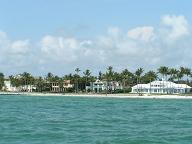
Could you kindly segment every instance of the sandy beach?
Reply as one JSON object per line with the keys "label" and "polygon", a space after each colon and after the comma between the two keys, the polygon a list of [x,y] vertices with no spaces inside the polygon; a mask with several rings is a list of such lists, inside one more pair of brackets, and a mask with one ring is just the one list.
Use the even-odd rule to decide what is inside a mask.
{"label": "sandy beach", "polygon": [[81,93],[83,94],[69,93],[64,94],[60,93],[44,93],[28,92],[14,92],[16,93],[10,92],[0,92],[0,95],[13,95],[30,96],[63,96],[67,97],[65,96],[74,97],[99,97],[104,98],[102,97],[108,98],[106,97],[113,98],[133,98],[150,99],[192,99],[192,95],[185,95],[187,96],[183,95],[153,95],[155,94],[149,95],[145,95],[145,94],[141,96],[137,94],[133,94],[129,93],[125,94],[87,94]]}

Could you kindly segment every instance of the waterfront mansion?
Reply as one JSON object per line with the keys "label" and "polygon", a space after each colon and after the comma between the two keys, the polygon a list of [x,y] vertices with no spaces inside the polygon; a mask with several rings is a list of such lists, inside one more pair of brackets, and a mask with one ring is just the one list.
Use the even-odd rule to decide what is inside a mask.
{"label": "waterfront mansion", "polygon": [[186,84],[178,84],[168,81],[163,80],[161,81],[154,81],[150,83],[146,84],[138,84],[132,87],[132,93],[151,93],[168,94],[176,94],[189,93],[191,89],[191,87]]}
{"label": "waterfront mansion", "polygon": [[114,81],[106,82],[108,81],[102,81],[98,79],[94,82],[92,82],[91,81],[90,86],[86,86],[86,91],[90,91],[89,90],[96,93],[100,93],[105,91],[107,90],[111,92],[115,91],[116,90],[122,90],[123,88],[122,84],[120,82]]}

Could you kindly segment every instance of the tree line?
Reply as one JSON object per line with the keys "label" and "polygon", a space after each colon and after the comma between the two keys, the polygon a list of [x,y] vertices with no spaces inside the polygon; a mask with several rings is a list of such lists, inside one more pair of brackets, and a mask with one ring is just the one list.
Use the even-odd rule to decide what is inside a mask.
{"label": "tree line", "polygon": [[[190,68],[185,67],[181,67],[177,69],[175,68],[171,68],[164,66],[159,67],[156,71],[150,70],[145,72],[143,68],[139,68],[132,72],[127,69],[125,69],[119,72],[114,71],[113,66],[108,66],[105,72],[99,72],[97,76],[92,75],[91,71],[87,68],[84,72],[80,70],[82,69],[76,68],[73,73],[70,73],[61,77],[53,74],[49,72],[45,77],[40,76],[36,77],[31,74],[27,72],[21,73],[23,74],[13,75],[9,76],[9,80],[11,81],[12,86],[19,87],[19,86],[32,85],[36,86],[36,91],[39,92],[46,92],[50,91],[50,83],[55,82],[59,83],[62,87],[63,80],[70,80],[74,87],[65,91],[69,92],[86,92],[86,86],[90,86],[90,82],[94,82],[97,79],[108,82],[115,81],[119,82],[123,85],[123,89],[122,92],[130,92],[132,86],[143,83],[150,83],[151,81],[163,79],[177,83],[183,83],[187,84],[191,86],[192,85],[191,80],[192,76],[192,72]],[[5,77],[3,73],[0,73],[0,90],[2,90],[4,83]]]}

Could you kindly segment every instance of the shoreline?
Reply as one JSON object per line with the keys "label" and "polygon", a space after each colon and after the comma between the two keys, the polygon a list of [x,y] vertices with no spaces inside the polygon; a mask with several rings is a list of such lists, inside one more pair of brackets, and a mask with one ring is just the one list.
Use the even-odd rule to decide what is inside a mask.
{"label": "shoreline", "polygon": [[89,97],[106,98],[130,98],[147,99],[192,99],[192,95],[187,96],[186,94],[186,96],[182,95],[158,95],[152,94],[154,95],[144,95],[140,96],[137,94],[129,94],[131,93],[123,94],[86,94],[80,93],[82,94],[70,93],[64,93],[66,94],[58,93],[47,93],[25,92],[0,92],[0,95],[12,95],[29,96],[50,96],[54,97],[52,96],[67,97]]}

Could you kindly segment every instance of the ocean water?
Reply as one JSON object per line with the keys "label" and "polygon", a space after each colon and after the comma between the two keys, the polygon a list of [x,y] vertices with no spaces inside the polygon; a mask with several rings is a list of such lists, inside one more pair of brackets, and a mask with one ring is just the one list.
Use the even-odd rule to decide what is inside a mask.
{"label": "ocean water", "polygon": [[101,98],[69,97],[41,97],[19,96],[0,96],[0,144],[192,144],[192,100],[171,100],[149,99],[135,99]]}

